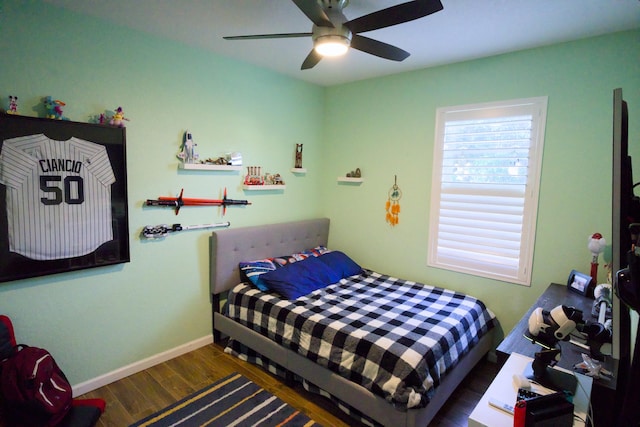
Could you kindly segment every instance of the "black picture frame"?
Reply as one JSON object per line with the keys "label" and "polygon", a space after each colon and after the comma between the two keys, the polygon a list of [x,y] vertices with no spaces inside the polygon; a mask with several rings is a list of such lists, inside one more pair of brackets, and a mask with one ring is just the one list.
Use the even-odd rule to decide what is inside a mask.
{"label": "black picture frame", "polygon": [[[41,276],[130,262],[126,160],[126,129],[122,128],[63,120],[46,119],[8,114],[0,114],[0,283]],[[43,174],[47,167],[47,176],[39,176],[39,190],[25,190],[34,201],[36,214],[21,212],[15,206],[16,194],[14,189],[11,197],[14,202],[10,203],[9,189],[3,179],[4,175],[16,162],[7,165],[11,153],[21,152],[9,149],[2,155],[5,140],[32,135],[41,135],[49,139],[75,145],[78,139],[92,144],[81,143],[102,154],[106,153],[113,174],[110,185],[104,184],[102,202],[92,195],[92,187],[77,176],[67,179],[74,172],[85,167],[84,174],[92,166],[89,154],[81,154],[85,160],[74,166],[67,160],[59,161],[57,166],[47,163],[46,155],[37,156],[31,151],[33,167]],[[31,222],[46,210],[41,205],[79,205],[86,202],[101,207],[101,212],[110,212],[110,216],[102,216],[99,222],[86,219],[88,212],[71,218],[68,208],[56,221],[70,223],[74,233],[80,230],[85,235],[97,228],[109,231],[108,223],[111,222],[111,234],[99,238],[87,237],[49,249],[46,255],[24,256],[19,249],[12,248],[11,235],[15,236],[13,246],[17,246],[19,232],[23,232],[29,239],[36,235],[48,235],[50,240],[56,237],[55,222],[49,222],[45,228],[38,224],[39,233],[29,229],[30,225],[18,226],[18,218],[28,217]],[[104,201],[109,199],[110,190],[110,210]],[[9,232],[9,223],[13,225],[13,233]],[[101,164],[106,165],[103,154]],[[8,211],[8,204],[15,207]],[[48,181],[53,176],[56,181]]]}
{"label": "black picture frame", "polygon": [[592,276],[579,272],[575,270],[572,270],[568,277],[567,284],[569,290],[579,294],[585,296],[593,298],[593,287],[595,286],[592,282]]}

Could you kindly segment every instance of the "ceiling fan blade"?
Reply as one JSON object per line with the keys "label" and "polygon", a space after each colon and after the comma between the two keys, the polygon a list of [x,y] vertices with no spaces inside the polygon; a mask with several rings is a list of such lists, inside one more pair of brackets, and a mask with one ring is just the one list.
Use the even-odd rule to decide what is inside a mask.
{"label": "ceiling fan blade", "polygon": [[334,26],[329,18],[318,2],[315,0],[292,0],[301,11],[316,25],[320,27],[326,27],[333,28]]}
{"label": "ceiling fan blade", "polygon": [[240,40],[263,39],[286,38],[309,37],[313,34],[309,32],[307,33],[290,33],[270,34],[252,35],[230,36],[224,36],[223,39],[228,40]]}
{"label": "ceiling fan blade", "polygon": [[421,18],[439,11],[443,9],[443,6],[439,0],[416,0],[389,7],[354,19],[343,24],[354,34],[357,33],[370,31],[395,25]]}
{"label": "ceiling fan blade", "polygon": [[402,61],[411,55],[410,53],[392,45],[359,35],[353,35],[350,46],[355,49],[386,59],[397,61]]}
{"label": "ceiling fan blade", "polygon": [[321,55],[314,50],[316,49],[312,49],[311,51],[305,59],[301,66],[301,70],[304,70],[312,68],[322,59],[322,55]]}

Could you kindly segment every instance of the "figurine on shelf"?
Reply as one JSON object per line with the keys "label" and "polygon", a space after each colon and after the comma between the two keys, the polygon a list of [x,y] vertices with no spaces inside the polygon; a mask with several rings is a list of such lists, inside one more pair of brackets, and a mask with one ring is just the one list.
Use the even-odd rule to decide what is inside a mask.
{"label": "figurine on shelf", "polygon": [[352,178],[360,178],[362,177],[360,168],[356,168],[356,170],[354,171],[352,171],[346,174],[347,177]]}
{"label": "figurine on shelf", "polygon": [[8,114],[18,114],[17,108],[18,106],[17,100],[18,102],[18,97],[16,96],[9,95],[9,109],[5,112]]}
{"label": "figurine on shelf", "polygon": [[223,156],[216,158],[208,158],[200,162],[202,163],[212,165],[237,166],[242,166],[242,157],[241,153],[237,152],[227,153]]}
{"label": "figurine on shelf", "polygon": [[274,175],[273,176],[273,184],[276,185],[284,185],[285,183],[280,174],[276,174]]}
{"label": "figurine on shelf", "polygon": [[177,157],[184,161],[182,162],[191,164],[196,162],[199,157],[195,150],[196,145],[193,141],[191,133],[187,130],[184,135],[183,142],[181,146],[181,150],[177,155]]}
{"label": "figurine on shelf", "polygon": [[204,162],[207,164],[220,165],[228,165],[228,162],[226,158],[224,157],[218,157],[217,159],[211,159],[213,158],[206,159]]}
{"label": "figurine on shelf", "polygon": [[54,100],[51,96],[44,97],[44,104],[46,112],[46,118],[60,120],[69,120],[63,116],[63,112],[62,107],[66,105],[63,101],[58,100]]}
{"label": "figurine on shelf", "polygon": [[264,177],[264,184],[267,185],[284,185],[285,183],[280,174],[274,174],[266,173]]}
{"label": "figurine on shelf", "polygon": [[296,144],[295,161],[295,165],[293,166],[297,169],[301,169],[302,167],[302,158],[303,144]]}
{"label": "figurine on shelf", "polygon": [[265,185],[265,179],[262,175],[262,168],[258,166],[247,166],[247,174],[244,180],[244,185]]}
{"label": "figurine on shelf", "polygon": [[123,108],[119,106],[115,111],[115,113],[111,118],[109,122],[110,125],[122,128],[125,127],[125,121],[129,121],[129,119],[124,116]]}

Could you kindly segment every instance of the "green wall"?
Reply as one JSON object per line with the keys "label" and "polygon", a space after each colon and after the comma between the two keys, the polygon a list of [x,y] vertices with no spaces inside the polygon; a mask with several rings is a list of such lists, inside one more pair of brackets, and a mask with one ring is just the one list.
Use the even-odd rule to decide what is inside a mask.
{"label": "green wall", "polygon": [[[324,90],[318,87],[172,42],[162,40],[66,12],[41,2],[10,2],[5,2],[0,15],[0,98],[4,109],[9,95],[18,95],[20,113],[36,117],[43,96],[50,95],[67,103],[63,114],[76,121],[88,121],[90,116],[122,106],[127,117],[127,159],[131,263],[0,285],[0,312],[12,317],[20,341],[50,349],[74,385],[211,333],[208,287],[208,231],[187,231],[159,241],[146,241],[138,236],[143,226],[177,222],[190,225],[229,220],[233,227],[321,216],[324,208],[319,199],[322,123],[318,118],[324,115]],[[241,151],[245,165],[262,165],[266,171],[283,174],[287,189],[279,192],[242,192],[242,172],[228,173],[180,171],[176,157],[185,129],[190,129],[202,157],[217,157],[228,151]],[[226,186],[230,198],[247,199],[254,204],[246,207],[229,207],[224,219],[217,207],[183,208],[177,218],[171,209],[142,207],[145,199],[174,195],[184,188],[186,196],[218,198]],[[293,176],[295,143],[304,143],[303,164],[310,172],[302,176]]]}
{"label": "green wall", "polygon": [[[337,176],[357,167],[361,168],[365,181],[358,187],[325,183],[322,189],[332,221],[330,243],[351,253],[355,260],[390,274],[427,283],[451,287],[480,297],[498,315],[506,334],[551,282],[564,283],[573,268],[589,274],[591,255],[587,247],[587,238],[596,231],[611,238],[612,91],[621,86],[630,108],[630,137],[637,151],[636,176],[640,170],[640,53],[640,32],[634,31],[525,51],[333,87],[327,90],[326,136],[323,153],[328,175]],[[426,267],[435,115],[437,107],[478,103],[548,95],[548,106],[532,282],[527,287]],[[385,200],[397,174],[398,185],[403,192],[399,225],[391,228],[385,221]],[[600,256],[599,282],[606,281],[605,260]]]}
{"label": "green wall", "polygon": [[[122,106],[127,117],[127,146],[131,264],[0,284],[0,312],[13,318],[20,341],[50,349],[75,385],[211,333],[208,291],[208,231],[183,232],[160,241],[142,241],[138,235],[144,225],[165,223],[200,224],[224,220],[216,208],[183,209],[177,218],[170,210],[143,208],[144,199],[176,194],[181,188],[194,197],[218,197],[226,186],[230,197],[250,199],[252,206],[228,209],[226,218],[235,227],[322,216],[332,218],[330,246],[347,251],[361,264],[386,273],[469,292],[485,300],[507,332],[550,281],[563,282],[572,268],[588,272],[590,255],[586,247],[587,236],[596,231],[610,235],[611,89],[622,86],[631,110],[631,137],[640,136],[640,32],[630,32],[327,88],[318,87],[206,52],[67,12],[38,1],[0,2],[0,99],[4,108],[8,95],[18,95],[21,114],[36,116],[43,96],[50,95],[66,101],[65,115],[76,121],[87,121],[90,116]],[[548,95],[549,101],[532,287],[523,287],[425,267],[435,110],[439,106]],[[285,177],[286,191],[255,194],[241,191],[241,174],[178,171],[175,157],[185,129],[191,130],[201,155],[212,158],[228,151],[242,151],[245,165],[260,165]],[[399,226],[393,228],[384,222],[384,203],[395,174],[403,193]],[[358,186],[337,184],[336,177],[360,166],[366,182]],[[304,143],[304,176],[291,175],[295,143]]]}

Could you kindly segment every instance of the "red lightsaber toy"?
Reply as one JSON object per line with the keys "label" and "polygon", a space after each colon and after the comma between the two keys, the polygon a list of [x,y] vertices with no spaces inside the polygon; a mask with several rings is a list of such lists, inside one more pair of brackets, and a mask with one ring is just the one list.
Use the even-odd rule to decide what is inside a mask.
{"label": "red lightsaber toy", "polygon": [[161,196],[157,199],[148,199],[145,204],[147,206],[167,206],[174,207],[176,215],[178,214],[181,207],[184,206],[223,206],[223,217],[226,212],[226,207],[232,205],[251,205],[251,202],[244,200],[231,199],[227,198],[227,191],[225,187],[223,199],[186,198],[183,197],[183,188],[178,197],[173,197]]}

